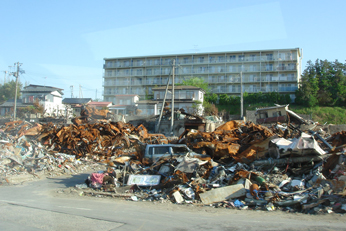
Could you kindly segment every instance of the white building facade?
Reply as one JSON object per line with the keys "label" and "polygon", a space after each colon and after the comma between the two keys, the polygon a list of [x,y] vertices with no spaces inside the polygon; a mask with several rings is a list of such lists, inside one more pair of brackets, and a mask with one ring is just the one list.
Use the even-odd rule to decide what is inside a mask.
{"label": "white building facade", "polygon": [[115,101],[115,95],[120,94],[135,94],[141,97],[154,96],[153,88],[167,85],[168,78],[172,75],[172,64],[174,59],[176,64],[175,73],[175,83],[179,83],[192,77],[197,77],[201,78],[208,83],[212,93],[234,95],[240,95],[241,84],[243,92],[254,93],[260,92],[264,93],[275,92],[282,94],[289,94],[293,100],[294,94],[297,89],[301,74],[301,50],[298,48],[291,49],[283,49],[225,52],[183,54],[152,56],[126,57],[116,58],[105,58],[104,69],[103,93],[104,101]]}
{"label": "white building facade", "polygon": [[[174,110],[178,110],[182,109],[186,112],[192,114],[203,115],[203,108],[202,103],[203,105],[205,91],[200,88],[192,86],[175,86],[174,91]],[[145,100],[137,102],[138,108],[143,112],[140,114],[149,116],[152,115],[159,115],[162,109],[164,98],[166,91],[166,86],[153,88],[153,92],[154,98],[153,100]],[[171,85],[168,89],[166,98],[166,102],[170,104],[170,108],[172,105],[172,89]]]}
{"label": "white building facade", "polygon": [[40,105],[43,106],[44,110],[44,115],[47,116],[64,116],[65,114],[65,106],[66,105],[62,104],[63,89],[47,86],[35,85],[31,85],[24,87],[22,91],[21,90],[22,96],[21,95],[22,100],[22,104],[25,105],[31,105],[37,100]]}

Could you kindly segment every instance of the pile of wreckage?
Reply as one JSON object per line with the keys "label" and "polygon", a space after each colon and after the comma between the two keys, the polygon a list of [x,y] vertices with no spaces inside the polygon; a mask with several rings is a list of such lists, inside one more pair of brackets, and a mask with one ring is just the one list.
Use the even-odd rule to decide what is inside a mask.
{"label": "pile of wreckage", "polygon": [[92,120],[86,116],[73,119],[73,124],[36,124],[20,121],[9,122],[0,127],[0,172],[3,178],[12,174],[19,174],[23,172],[34,174],[41,171],[52,173],[59,169],[71,174],[78,172],[78,166],[101,164],[102,170],[92,172],[86,181],[75,186],[85,195],[120,197],[137,201],[170,201],[174,203],[190,203],[218,207],[245,209],[280,210],[310,213],[346,213],[346,175],[345,160],[346,130],[332,135],[325,133],[316,126],[307,131],[303,131],[291,124],[284,126],[279,124],[269,127],[241,121],[228,121],[212,132],[203,132],[188,128],[178,137],[167,137],[161,134],[150,134],[143,125],[135,126],[129,123],[117,122],[106,120]]}

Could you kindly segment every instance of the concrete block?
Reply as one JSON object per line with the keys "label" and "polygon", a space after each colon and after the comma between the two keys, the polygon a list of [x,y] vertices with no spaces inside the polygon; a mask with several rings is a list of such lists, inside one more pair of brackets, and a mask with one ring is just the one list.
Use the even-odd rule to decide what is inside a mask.
{"label": "concrete block", "polygon": [[238,184],[234,185],[213,189],[204,193],[201,193],[200,196],[202,203],[207,204],[209,204],[226,200],[234,198],[238,198],[246,195],[246,191],[243,185],[241,184]]}

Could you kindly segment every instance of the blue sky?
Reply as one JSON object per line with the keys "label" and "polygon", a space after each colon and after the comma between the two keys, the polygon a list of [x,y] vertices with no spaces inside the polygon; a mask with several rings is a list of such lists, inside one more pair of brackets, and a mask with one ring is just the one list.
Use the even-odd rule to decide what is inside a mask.
{"label": "blue sky", "polygon": [[71,97],[71,85],[75,96],[79,96],[81,87],[83,97],[102,98],[103,58],[168,54],[228,51],[294,48],[298,47],[303,49],[303,70],[308,60],[325,59],[332,61],[336,59],[345,63],[345,43],[346,1],[342,0],[323,1],[319,0],[288,1],[256,0],[241,1],[231,0],[177,0],[173,1],[135,0],[131,1],[115,0],[72,0],[47,1],[39,0],[4,0],[0,2],[1,14],[0,27],[2,31],[0,39],[0,84],[4,81],[4,71],[10,71],[10,66],[17,62],[23,63],[21,68],[26,71],[20,78],[21,82],[25,83],[52,86],[64,89],[65,97]]}

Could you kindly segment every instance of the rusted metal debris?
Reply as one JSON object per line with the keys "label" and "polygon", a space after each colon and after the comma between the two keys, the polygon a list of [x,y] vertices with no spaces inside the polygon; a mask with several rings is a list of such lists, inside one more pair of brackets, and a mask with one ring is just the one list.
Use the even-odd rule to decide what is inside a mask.
{"label": "rusted metal debris", "polygon": [[234,121],[229,121],[215,130],[214,132],[203,132],[196,130],[185,130],[179,138],[179,142],[187,144],[191,148],[199,152],[208,154],[215,159],[227,160],[232,159],[238,162],[251,162],[258,157],[263,157],[263,153],[267,150],[269,139],[275,135],[275,134],[267,128],[260,125],[256,125],[252,123],[246,124]]}
{"label": "rusted metal debris", "polygon": [[38,141],[39,141],[48,147],[51,151],[67,153],[76,156],[77,158],[86,157],[100,161],[114,156],[117,157],[125,155],[130,155],[135,157],[135,159],[140,160],[142,154],[136,150],[128,151],[123,151],[123,149],[128,149],[132,147],[136,147],[137,142],[144,143],[156,143],[167,142],[167,138],[160,134],[155,135],[151,134],[148,134],[145,128],[141,126],[135,127],[130,124],[126,124],[122,122],[106,122],[92,123],[93,124],[87,123],[79,125],[73,125],[57,127],[51,123],[42,126],[41,135],[37,137]]}
{"label": "rusted metal debris", "polygon": [[[270,128],[241,121],[229,121],[212,132],[203,132],[192,129],[185,130],[177,139],[173,140],[161,134],[150,134],[144,125],[134,126],[128,123],[108,121],[106,117],[97,120],[89,116],[92,112],[81,117],[75,119],[73,124],[67,125],[48,123],[35,124],[22,121],[9,122],[0,128],[0,144],[5,152],[0,155],[0,171],[27,171],[34,175],[38,169],[63,169],[70,172],[76,169],[79,161],[94,161],[108,166],[114,170],[107,173],[111,178],[99,183],[95,189],[115,193],[126,186],[129,175],[160,176],[160,183],[149,188],[131,186],[132,196],[125,196],[134,200],[169,200],[179,203],[197,203],[201,201],[201,194],[204,201],[212,204],[217,207],[242,208],[263,205],[265,210],[289,206],[304,212],[323,207],[324,211],[342,211],[342,204],[346,204],[345,199],[346,173],[344,149],[346,145],[346,132],[335,133],[327,139],[318,138],[317,143],[326,154],[316,155],[316,152],[302,152],[298,155],[290,150],[281,149],[272,139],[279,138],[288,139],[301,137],[302,131],[293,127],[284,128],[280,126]],[[154,163],[143,161],[144,150],[147,144],[185,144],[194,152],[209,156],[203,159],[197,155],[171,155],[166,158],[161,158]],[[206,192],[219,189],[224,194],[231,190],[234,197],[223,197],[222,202],[215,198],[215,194]],[[275,155],[270,155],[270,149],[275,149]],[[334,203],[339,206],[328,206],[328,203]],[[233,193],[239,188],[241,193]],[[326,142],[332,147],[327,147]],[[314,136],[308,139],[314,140]]]}

